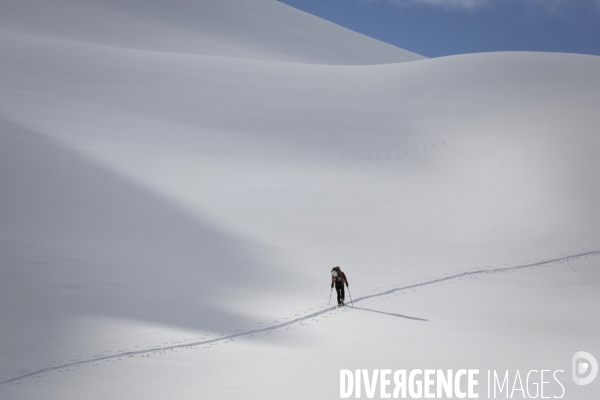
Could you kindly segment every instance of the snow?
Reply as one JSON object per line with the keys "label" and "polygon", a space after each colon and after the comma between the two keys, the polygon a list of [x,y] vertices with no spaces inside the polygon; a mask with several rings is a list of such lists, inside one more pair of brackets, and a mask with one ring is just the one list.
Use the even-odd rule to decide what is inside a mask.
{"label": "snow", "polygon": [[[570,378],[570,356],[581,349],[599,356],[598,256],[588,253],[600,250],[599,222],[600,59],[594,56],[540,53],[486,53],[427,59],[347,30],[273,1],[32,1],[4,1],[0,18],[0,383],[0,397],[13,399],[148,398],[338,398],[340,369],[478,368],[504,370],[563,369],[567,398],[595,400],[599,382],[577,388]],[[355,309],[328,310],[329,270],[338,264],[347,273],[354,300],[402,287],[394,293],[357,301]],[[555,260],[560,262],[491,273],[478,272]],[[220,335],[236,337],[207,343]]]}
{"label": "snow", "polygon": [[136,0],[4,0],[0,21],[1,31],[20,35],[60,39],[74,42],[99,45],[134,50],[216,56],[278,61],[325,64],[374,64],[417,60],[425,57],[375,40],[292,8],[282,3],[274,4],[272,0],[221,0],[217,1],[159,0],[140,1]]}

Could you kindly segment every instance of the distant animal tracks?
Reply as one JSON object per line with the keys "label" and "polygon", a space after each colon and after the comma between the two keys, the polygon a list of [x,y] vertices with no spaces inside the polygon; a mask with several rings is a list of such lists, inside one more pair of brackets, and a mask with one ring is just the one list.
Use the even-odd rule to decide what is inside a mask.
{"label": "distant animal tracks", "polygon": [[[400,153],[366,156],[344,157],[326,157],[294,156],[285,156],[273,154],[266,154],[251,152],[243,152],[238,154],[242,156],[274,158],[308,160],[328,160],[337,161],[346,160],[350,161],[371,160],[393,159],[420,153],[435,149],[444,145],[448,144],[450,140],[458,138],[459,134],[454,134],[448,139],[442,140],[422,149],[417,149]],[[461,133],[461,135],[470,131],[466,130]],[[470,129],[473,130],[477,130],[477,126]]]}

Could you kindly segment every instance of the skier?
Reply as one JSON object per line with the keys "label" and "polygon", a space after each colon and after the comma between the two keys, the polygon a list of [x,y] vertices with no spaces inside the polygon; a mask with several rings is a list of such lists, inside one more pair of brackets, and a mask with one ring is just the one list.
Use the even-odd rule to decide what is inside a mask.
{"label": "skier", "polygon": [[345,295],[344,286],[344,282],[348,287],[348,282],[344,272],[343,273],[338,265],[331,270],[332,279],[331,282],[331,288],[336,287],[338,305],[339,307],[344,306]]}

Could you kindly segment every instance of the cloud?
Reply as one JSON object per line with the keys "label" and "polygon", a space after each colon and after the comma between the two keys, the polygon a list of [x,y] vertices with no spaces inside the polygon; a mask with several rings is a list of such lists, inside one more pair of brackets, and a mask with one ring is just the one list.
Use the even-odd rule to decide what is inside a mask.
{"label": "cloud", "polygon": [[458,8],[473,9],[490,3],[490,0],[409,0],[412,2],[417,2],[429,5],[441,7],[452,8]]}
{"label": "cloud", "polygon": [[451,8],[458,9],[474,9],[491,3],[493,0],[387,0],[390,2],[397,5],[402,6],[413,6],[422,5],[451,9]]}
{"label": "cloud", "polygon": [[[600,11],[600,0],[384,0],[393,4],[404,7],[415,6],[428,6],[449,9],[455,9],[472,10],[488,6],[497,6],[508,1],[519,2],[526,4],[539,5],[553,11],[562,6],[571,5],[578,3],[580,4],[588,2],[596,4]],[[382,0],[360,0],[367,2],[376,2]]]}

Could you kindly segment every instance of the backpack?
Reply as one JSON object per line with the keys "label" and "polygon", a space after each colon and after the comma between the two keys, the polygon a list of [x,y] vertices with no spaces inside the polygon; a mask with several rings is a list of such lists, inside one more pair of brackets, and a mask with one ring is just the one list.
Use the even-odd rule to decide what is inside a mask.
{"label": "backpack", "polygon": [[331,272],[331,273],[336,282],[340,282],[342,279],[342,275],[336,271],[335,270]]}

